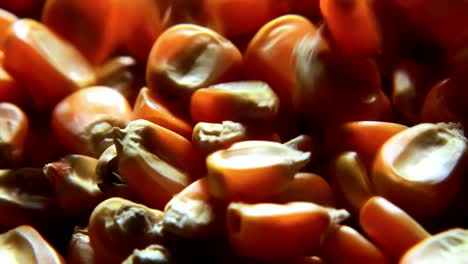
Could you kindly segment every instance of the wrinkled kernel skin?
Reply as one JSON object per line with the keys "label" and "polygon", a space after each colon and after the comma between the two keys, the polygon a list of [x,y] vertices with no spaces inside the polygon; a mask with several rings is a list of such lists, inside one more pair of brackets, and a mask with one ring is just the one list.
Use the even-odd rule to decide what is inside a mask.
{"label": "wrinkled kernel skin", "polygon": [[104,263],[119,263],[125,259],[135,248],[145,247],[154,243],[159,243],[161,240],[161,235],[158,226],[163,214],[161,211],[149,208],[144,205],[135,203],[121,198],[109,198],[101,203],[96,207],[91,215],[88,227],[90,242],[95,252],[96,258]]}
{"label": "wrinkled kernel skin", "polygon": [[94,251],[90,243],[88,231],[87,229],[82,229],[76,226],[68,243],[67,252],[67,263],[72,264],[97,264],[94,254]]}
{"label": "wrinkled kernel skin", "polygon": [[[463,189],[464,181],[463,175],[466,170],[466,162],[468,146],[465,138],[458,135],[443,124],[423,123],[401,131],[390,138],[380,149],[372,165],[371,180],[376,194],[385,197],[414,217],[421,219],[442,216]],[[439,153],[445,150],[446,157],[438,157],[438,161],[444,161],[444,171],[440,172],[441,166],[433,166],[439,175],[431,175],[438,178],[425,178],[425,174],[414,170],[407,171],[400,168],[399,161],[422,159],[432,153]],[[415,151],[416,146],[423,155],[419,156]],[[451,142],[456,142],[458,147],[453,146]],[[416,163],[412,166],[422,166]],[[426,174],[432,173],[426,170]]]}
{"label": "wrinkled kernel skin", "polygon": [[56,228],[61,226],[57,225],[63,218],[56,199],[54,193],[52,185],[45,176],[41,169],[24,168],[9,170],[0,170],[0,211],[9,217],[0,217],[0,231],[6,231],[19,225],[29,225],[38,229],[42,232],[49,232],[54,230],[50,227]]}
{"label": "wrinkled kernel skin", "polygon": [[106,198],[114,197],[118,197],[134,201],[139,201],[131,191],[126,183],[120,175],[118,168],[119,164],[119,159],[116,148],[114,143],[114,145],[110,146],[103,152],[99,158],[95,169],[96,173],[96,182],[100,190],[102,191]]}
{"label": "wrinkled kernel skin", "polygon": [[125,259],[121,264],[143,264],[147,263],[164,264],[168,264],[172,263],[171,260],[171,256],[169,251],[161,245],[154,244],[140,250],[135,249],[132,254]]}
{"label": "wrinkled kernel skin", "polygon": [[226,120],[247,123],[263,123],[267,124],[272,122],[276,116],[279,108],[279,99],[272,89],[266,83],[262,82],[250,81],[252,82],[237,82],[223,83],[208,87],[199,89],[192,95],[190,103],[190,111],[192,119],[198,122],[210,122],[214,123]]}
{"label": "wrinkled kernel skin", "polygon": [[65,213],[73,217],[87,217],[98,204],[104,199],[104,195],[99,188],[97,184],[97,177],[95,171],[97,163],[97,159],[81,155],[69,155],[58,161],[46,164],[43,169],[46,176],[54,186],[56,196],[59,203]]}
{"label": "wrinkled kernel skin", "polygon": [[[238,49],[228,40],[212,30],[198,26],[186,24],[182,24],[170,28],[163,32],[154,44],[150,53],[147,64],[146,77],[148,87],[164,98],[170,101],[178,100],[184,103],[188,102],[192,93],[198,89],[207,86],[236,79],[238,76],[242,60],[242,56]],[[187,105],[182,105],[182,109],[187,108]]]}
{"label": "wrinkled kernel skin", "polygon": [[182,238],[194,240],[200,239],[203,240],[216,240],[223,236],[224,228],[224,221],[225,205],[213,197],[210,192],[207,181],[207,177],[202,177],[185,188],[170,200],[164,209],[164,216],[162,220],[162,231],[165,236],[169,238]]}
{"label": "wrinkled kernel skin", "polygon": [[28,116],[16,105],[9,103],[0,103],[0,168],[7,168],[18,165],[24,158],[25,151],[28,137],[30,132]]}
{"label": "wrinkled kernel skin", "polygon": [[465,263],[468,261],[468,257],[465,253],[464,248],[468,242],[468,230],[460,228],[452,228],[441,232],[440,232],[422,241],[415,245],[406,252],[400,260],[400,264],[414,264],[431,263],[447,261],[454,263]]}
{"label": "wrinkled kernel skin", "polygon": [[118,168],[120,175],[134,194],[153,208],[162,209],[174,194],[178,193],[192,181],[198,178],[203,171],[201,157],[190,141],[180,135],[146,120],[141,119],[130,122],[126,128],[121,130],[114,129],[113,135],[115,144],[117,148],[118,162]]}

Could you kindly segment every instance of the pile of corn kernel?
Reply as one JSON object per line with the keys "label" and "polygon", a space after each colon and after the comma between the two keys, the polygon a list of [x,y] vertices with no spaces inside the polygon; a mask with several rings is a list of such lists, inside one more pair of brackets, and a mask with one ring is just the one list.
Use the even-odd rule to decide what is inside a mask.
{"label": "pile of corn kernel", "polygon": [[460,0],[109,0],[1,0],[0,5],[0,263],[75,264],[245,263],[250,264],[367,264],[468,263],[468,140],[464,135],[468,122],[468,2]]}

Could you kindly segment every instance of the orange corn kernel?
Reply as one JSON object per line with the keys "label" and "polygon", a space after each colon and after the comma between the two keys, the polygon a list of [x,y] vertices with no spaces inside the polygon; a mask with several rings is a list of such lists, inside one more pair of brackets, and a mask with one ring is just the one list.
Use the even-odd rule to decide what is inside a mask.
{"label": "orange corn kernel", "polygon": [[87,156],[77,155],[69,155],[58,161],[46,164],[43,169],[46,176],[52,184],[59,204],[64,212],[69,216],[80,217],[88,217],[94,208],[104,199],[104,195],[97,185],[96,167],[98,160]]}
{"label": "orange corn kernel", "polygon": [[179,134],[187,139],[191,139],[193,128],[189,121],[164,103],[163,100],[147,87],[143,87],[139,93],[133,108],[133,120],[144,119],[154,123]]}
{"label": "orange corn kernel", "polygon": [[372,172],[372,181],[374,189],[377,194],[386,198],[413,216],[419,218],[432,217],[442,214],[453,202],[457,194],[462,189],[464,174],[464,163],[468,147],[467,139],[454,128],[442,123],[438,124],[424,123],[406,129],[387,140],[379,151],[373,165]]}
{"label": "orange corn kernel", "polygon": [[126,97],[132,106],[141,87],[137,86],[137,64],[136,60],[132,57],[128,56],[120,56],[118,57],[114,57],[108,60],[101,65],[96,69],[96,84],[99,86],[105,86],[110,87],[116,90]]}
{"label": "orange corn kernel", "polygon": [[305,202],[311,202],[319,205],[333,207],[335,206],[335,200],[333,191],[325,179],[318,175],[313,173],[296,173],[293,180],[285,186],[283,190],[282,190],[274,196],[273,201],[277,203],[284,203],[300,201]]}
{"label": "orange corn kernel", "polygon": [[53,188],[43,173],[41,169],[36,169],[22,168],[24,169],[4,170],[0,170],[0,207],[3,217],[0,217],[0,232],[13,228],[20,225],[30,225],[43,231],[45,230],[49,231],[51,227],[56,228],[54,225],[61,221],[60,211],[55,198]]}
{"label": "orange corn kernel", "polygon": [[3,10],[1,6],[0,8],[0,50],[2,50],[2,47],[1,47],[7,31],[8,29],[18,18],[17,16],[4,9]]}
{"label": "orange corn kernel", "polygon": [[258,31],[250,42],[244,56],[244,65],[246,77],[252,80],[261,80],[269,84],[281,100],[281,111],[291,112],[293,109],[293,96],[296,84],[295,68],[293,62],[293,55],[297,45],[306,35],[311,35],[315,34],[316,30],[315,26],[309,21],[301,16],[293,15],[287,15],[275,19],[267,23]]}
{"label": "orange corn kernel", "polygon": [[0,63],[0,102],[8,102],[13,103],[19,105],[24,105],[28,100],[27,96],[27,92],[25,88],[5,70],[2,64],[4,54],[0,50],[0,58],[1,56]]}
{"label": "orange corn kernel", "polygon": [[132,110],[124,96],[111,88],[102,86],[94,86],[76,91],[60,101],[53,110],[52,115],[52,126],[53,132],[57,139],[68,153],[88,155],[94,157],[99,157],[102,152],[112,143],[112,139],[109,134],[113,127],[125,127],[131,119]]}
{"label": "orange corn kernel", "polygon": [[162,209],[171,198],[175,194],[181,191],[192,181],[198,177],[202,163],[199,155],[189,141],[180,135],[146,120],[136,120],[129,123],[127,127],[121,130],[114,129],[114,141],[116,146],[118,158],[118,170],[122,178],[128,185],[130,190],[140,199],[150,206],[154,208]]}
{"label": "orange corn kernel", "polygon": [[252,258],[272,260],[286,260],[304,256],[309,256],[317,253],[322,240],[328,231],[335,225],[348,216],[347,212],[343,210],[337,210],[319,206],[313,203],[301,202],[288,203],[283,205],[266,203],[252,204],[248,204],[233,202],[228,206],[226,219],[228,236],[230,243],[237,255]]}
{"label": "orange corn kernel", "polygon": [[56,0],[47,0],[44,6],[42,14],[42,20],[45,25],[62,37],[71,43],[85,56],[94,64],[98,65],[104,62],[115,50],[122,40],[120,35],[123,30],[117,24],[119,19],[123,19],[118,12],[117,5],[117,1],[111,0],[102,0],[98,2],[87,0],[70,0],[66,1]]}
{"label": "orange corn kernel", "polygon": [[287,1],[281,0],[258,0],[254,1],[244,0],[222,0],[220,1],[204,1],[206,2],[204,6],[206,13],[211,15],[211,19],[215,21],[219,28],[220,32],[229,37],[254,33],[269,21],[281,15],[287,14],[289,10]]}
{"label": "orange corn kernel", "polygon": [[384,253],[371,242],[357,231],[349,226],[339,225],[328,233],[320,249],[320,254],[327,264],[335,264],[348,263],[351,261],[355,263],[380,264],[391,263],[389,259],[384,254]]}
{"label": "orange corn kernel", "polygon": [[427,238],[418,243],[408,250],[400,260],[398,264],[412,264],[435,263],[468,263],[468,229],[453,228]]}
{"label": "orange corn kernel", "polygon": [[106,149],[101,155],[98,160],[95,170],[97,179],[96,179],[98,187],[104,194],[107,198],[114,197],[119,197],[130,200],[134,201],[138,201],[133,193],[132,193],[127,184],[120,175],[118,170],[119,162],[119,157],[116,150],[115,143]]}
{"label": "orange corn kernel", "polygon": [[234,80],[238,75],[242,61],[242,56],[238,49],[228,40],[219,34],[207,28],[189,24],[181,24],[170,28],[163,32],[154,44],[148,59],[146,77],[148,87],[165,99],[176,100],[183,104],[188,103],[193,92],[200,88],[206,87],[218,83]]}
{"label": "orange corn kernel", "polygon": [[97,263],[121,263],[136,248],[143,248],[152,244],[161,242],[162,236],[158,227],[164,212],[148,208],[149,207],[119,198],[110,198],[100,203],[96,208],[91,215],[88,226],[90,243],[95,253]]}
{"label": "orange corn kernel", "polygon": [[0,252],[2,263],[18,263],[41,264],[66,264],[65,260],[60,255],[33,227],[26,225],[22,225],[0,235]]}
{"label": "orange corn kernel", "polygon": [[360,225],[364,231],[377,246],[396,260],[400,258],[407,250],[430,235],[427,231],[405,212],[384,198],[377,196],[375,196],[368,200],[361,208],[359,218]]}
{"label": "orange corn kernel", "polygon": [[343,151],[354,151],[358,153],[368,168],[370,168],[369,164],[371,164],[380,148],[387,140],[396,134],[408,128],[407,126],[396,123],[377,121],[350,121],[352,122],[347,122],[337,127],[333,127],[328,130],[330,130],[326,135],[327,139],[326,139],[329,150],[331,154]]}
{"label": "orange corn kernel", "polygon": [[257,141],[254,140],[235,143],[227,149],[217,151],[209,155],[206,160],[208,175],[208,185],[213,196],[220,199],[228,201],[260,201],[271,197],[282,189],[293,180],[295,174],[309,162],[310,157],[310,153],[298,151],[277,142],[263,141]]}
{"label": "orange corn kernel", "polygon": [[352,213],[359,212],[360,209],[367,200],[373,196],[373,192],[367,170],[358,153],[354,152],[343,152],[336,157],[332,162],[330,175],[332,187],[344,204],[347,209]]}
{"label": "orange corn kernel", "polygon": [[234,82],[217,84],[206,88],[199,89],[192,94],[190,105],[190,111],[192,119],[197,122],[210,122],[214,123],[226,120],[249,123],[267,123],[272,121],[276,116],[279,106],[279,98],[267,83],[259,81],[240,81]]}
{"label": "orange corn kernel", "polygon": [[12,167],[17,165],[24,159],[25,153],[26,143],[29,131],[29,120],[25,113],[20,108],[13,104],[9,103],[0,103],[0,167],[4,168],[7,167]]}
{"label": "orange corn kernel", "polygon": [[367,56],[377,54],[380,50],[382,39],[379,27],[371,6],[371,1],[367,0],[320,0],[320,9],[337,47],[341,52],[349,56]]}
{"label": "orange corn kernel", "polygon": [[151,263],[162,263],[160,264],[168,263],[166,264],[173,263],[171,260],[171,255],[169,251],[164,247],[160,245],[154,244],[140,250],[139,249],[135,249],[132,254],[127,257],[121,264],[130,264]]}
{"label": "orange corn kernel", "polygon": [[340,56],[328,44],[323,35],[323,26],[316,34],[305,37],[296,47],[294,55],[294,60],[297,83],[294,96],[295,100],[295,107],[300,114],[304,116],[307,127],[313,130],[320,130],[327,127],[340,125],[344,122],[366,120],[370,121],[375,120],[383,121],[389,118],[391,114],[391,106],[388,98],[381,89],[381,79],[379,69],[373,61],[366,58],[347,58]]}
{"label": "orange corn kernel", "polygon": [[165,207],[164,211],[164,215],[162,219],[162,231],[165,237],[170,237],[190,239],[208,239],[219,238],[223,234],[224,228],[224,207],[218,202],[214,200],[209,190],[206,176],[192,183],[172,198]]}
{"label": "orange corn kernel", "polygon": [[83,228],[75,227],[67,248],[67,264],[97,264],[96,259],[95,261],[94,251],[91,245],[87,228]]}
{"label": "orange corn kernel", "polygon": [[192,136],[192,142],[202,153],[207,154],[211,153],[217,150],[223,149],[228,147],[232,144],[237,142],[249,140],[266,140],[278,142],[280,141],[279,137],[276,133],[268,131],[268,129],[257,128],[252,125],[252,126],[245,125],[241,123],[229,121],[223,121],[220,123],[212,123],[200,122],[195,125]]}
{"label": "orange corn kernel", "polygon": [[32,102],[35,107],[50,110],[56,103],[67,95],[80,88],[92,84],[95,80],[94,70],[89,64],[87,60],[68,42],[60,38],[43,24],[30,19],[20,19],[13,23],[7,32],[4,42],[3,49],[5,55],[4,62],[4,66],[7,71],[28,90]]}
{"label": "orange corn kernel", "polygon": [[462,123],[464,127],[468,127],[468,111],[466,105],[466,100],[468,93],[465,88],[465,82],[460,83],[451,79],[446,79],[441,81],[433,86],[425,98],[421,113],[421,118],[422,122],[458,122]]}

